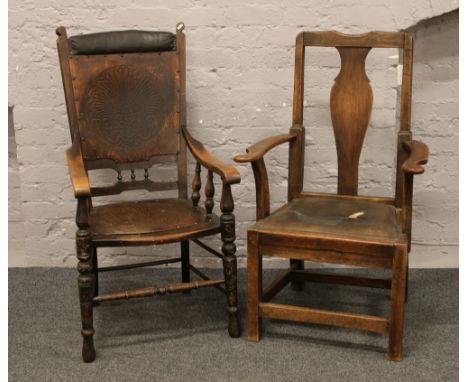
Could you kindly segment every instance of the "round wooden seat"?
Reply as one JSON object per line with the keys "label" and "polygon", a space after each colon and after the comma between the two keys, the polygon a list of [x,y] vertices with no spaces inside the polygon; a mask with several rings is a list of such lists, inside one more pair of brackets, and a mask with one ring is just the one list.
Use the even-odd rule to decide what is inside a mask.
{"label": "round wooden seat", "polygon": [[169,243],[219,232],[220,228],[219,218],[214,214],[207,214],[204,208],[193,206],[191,201],[179,199],[161,199],[132,202],[124,202],[105,205],[92,208],[90,215],[90,232],[94,243],[102,245],[122,244],[124,242],[128,245],[138,245],[152,243]]}

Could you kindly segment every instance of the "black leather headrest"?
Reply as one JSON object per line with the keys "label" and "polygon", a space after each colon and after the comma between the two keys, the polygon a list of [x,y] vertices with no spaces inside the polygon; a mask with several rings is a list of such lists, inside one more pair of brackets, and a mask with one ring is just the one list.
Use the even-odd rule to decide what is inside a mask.
{"label": "black leather headrest", "polygon": [[73,36],[69,38],[71,46],[71,53],[76,55],[85,54],[87,55],[98,54],[152,52],[171,51],[176,50],[176,38],[175,34],[168,32],[156,32],[132,30],[123,31],[105,32]]}

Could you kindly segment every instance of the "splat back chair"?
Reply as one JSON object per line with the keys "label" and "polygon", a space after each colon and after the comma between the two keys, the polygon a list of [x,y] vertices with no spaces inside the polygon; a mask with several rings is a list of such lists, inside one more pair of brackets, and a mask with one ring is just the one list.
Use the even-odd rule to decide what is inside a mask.
{"label": "splat back chair", "polygon": [[[411,240],[413,175],[425,172],[421,165],[428,161],[428,149],[424,144],[413,140],[410,131],[410,116],[413,42],[408,33],[373,32],[361,35],[345,35],[332,31],[328,32],[304,32],[299,34],[296,41],[293,110],[293,123],[289,133],[265,139],[248,148],[247,153],[235,157],[236,162],[251,162],[256,182],[257,223],[248,230],[248,339],[254,341],[260,340],[262,318],[269,318],[351,328],[389,334],[388,357],[392,360],[400,360],[402,352],[402,341],[408,258]],[[398,138],[395,198],[358,196],[358,171],[360,154],[371,113],[373,96],[365,70],[365,59],[371,48],[400,48],[403,53],[403,73],[401,91],[400,126]],[[338,157],[338,185],[336,194],[303,192],[304,153],[305,131],[303,124],[304,56],[306,46],[336,47],[341,57],[341,69],[331,89],[330,110]],[[313,309],[274,303],[269,301],[290,282],[293,289],[301,290],[305,281],[320,282],[382,288],[391,288],[391,308],[389,318]],[[270,214],[268,177],[263,157],[269,150],[283,143],[289,143],[288,203]],[[391,269],[391,280],[358,277],[304,271],[304,259],[315,262],[362,267]],[[262,289],[262,259],[264,255],[289,258],[291,267],[268,287]]]}
{"label": "splat back chair", "polygon": [[[76,239],[79,275],[78,280],[81,311],[84,361],[91,362],[96,358],[93,340],[93,305],[99,302],[190,291],[195,288],[213,286],[227,295],[229,324],[228,329],[231,337],[239,337],[240,331],[237,309],[237,283],[235,231],[231,185],[241,182],[237,169],[214,158],[186,129],[185,54],[185,37],[182,23],[177,26],[176,34],[166,32],[120,31],[81,35],[68,38],[64,27],[57,28],[57,43],[72,142],[66,154],[77,205],[76,221],[78,228]],[[98,295],[98,272],[181,262],[182,282],[171,285],[146,288]],[[163,244],[180,242],[182,256],[173,258],[123,266],[98,267],[97,248],[104,247],[137,246]],[[223,260],[224,278],[215,281],[191,265],[189,259],[189,239]],[[171,199],[159,199],[107,204],[93,207],[92,198],[107,195],[116,195],[125,191],[137,189],[152,191],[178,190],[178,197]],[[148,169],[154,164],[169,161],[177,164],[177,181],[173,182],[151,180]],[[117,179],[112,186],[92,187],[88,178],[88,171],[109,168],[116,171]],[[191,201],[187,194],[187,172],[186,145],[196,160]],[[214,172],[222,178],[221,217],[214,214]],[[198,238],[220,233],[222,240],[222,254],[208,246]],[[201,183],[200,174],[202,165],[207,170],[205,207],[199,206]],[[190,282],[190,270],[203,280]]]}

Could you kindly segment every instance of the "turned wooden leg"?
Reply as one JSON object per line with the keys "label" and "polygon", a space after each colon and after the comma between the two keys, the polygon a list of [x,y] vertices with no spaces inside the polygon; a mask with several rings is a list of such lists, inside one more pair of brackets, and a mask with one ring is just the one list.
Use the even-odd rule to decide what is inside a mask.
{"label": "turned wooden leg", "polygon": [[248,232],[247,277],[248,277],[247,286],[247,311],[248,340],[253,341],[259,341],[261,336],[261,318],[259,315],[259,303],[261,302],[262,294],[262,259],[258,250],[258,235],[252,232]]}
{"label": "turned wooden leg", "polygon": [[92,362],[95,358],[95,352],[93,340],[94,331],[93,326],[93,299],[95,284],[95,274],[93,271],[93,249],[91,244],[89,231],[84,229],[79,229],[76,234],[77,256],[79,261],[78,268],[79,275],[78,280],[81,314],[83,343],[82,354],[84,362]]}
{"label": "turned wooden leg", "polygon": [[227,297],[228,301],[229,321],[228,332],[231,337],[240,337],[241,333],[240,323],[238,318],[237,285],[237,261],[235,256],[224,256],[223,261],[224,271],[226,283]]}
{"label": "turned wooden leg", "polygon": [[97,249],[96,247],[93,247],[92,263],[94,275],[95,275],[94,279],[94,283],[93,294],[94,297],[99,295],[99,283],[98,278],[99,280],[99,275],[97,270],[98,268]]}
{"label": "turned wooden leg", "polygon": [[[182,278],[182,282],[186,283],[190,282],[190,254],[189,241],[183,241],[180,243],[181,251],[181,266]],[[187,291],[183,293],[190,293],[190,291]]]}
{"label": "turned wooden leg", "polygon": [[[295,291],[302,291],[304,288],[304,281],[291,280],[291,289]],[[292,268],[295,264],[297,270],[304,270],[304,261],[302,260],[297,260],[291,259],[290,261],[290,265]]]}
{"label": "turned wooden leg", "polygon": [[240,337],[241,331],[238,313],[237,280],[237,260],[235,256],[236,249],[235,240],[235,219],[232,213],[234,206],[230,185],[223,185],[223,191],[221,201],[221,206],[222,214],[220,219],[221,223],[221,236],[223,243],[222,247],[223,257],[223,266],[225,278],[229,317],[229,322],[228,329],[230,337]]}
{"label": "turned wooden leg", "polygon": [[392,271],[391,306],[389,329],[389,337],[388,358],[393,361],[401,361],[403,336],[404,320],[405,297],[407,270],[407,263],[408,259],[406,246],[398,246],[396,249],[393,260]]}

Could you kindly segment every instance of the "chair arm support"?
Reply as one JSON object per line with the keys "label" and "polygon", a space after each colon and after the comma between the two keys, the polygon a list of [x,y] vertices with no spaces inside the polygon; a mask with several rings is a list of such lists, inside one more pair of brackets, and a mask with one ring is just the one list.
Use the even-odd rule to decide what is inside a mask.
{"label": "chair arm support", "polygon": [[66,150],[67,161],[72,184],[75,196],[75,198],[85,198],[91,196],[91,191],[88,177],[83,160],[81,153],[81,149],[79,145],[80,144],[78,139],[75,140],[71,147]]}
{"label": "chair arm support", "polygon": [[279,145],[296,139],[296,133],[292,133],[279,135],[266,138],[247,148],[246,154],[241,154],[234,157],[234,161],[241,163],[251,163],[255,179],[256,193],[256,217],[257,221],[264,218],[270,214],[270,197],[268,176],[263,156],[270,150]]}
{"label": "chair arm support", "polygon": [[264,155],[273,148],[283,143],[288,142],[296,138],[296,135],[292,134],[283,134],[264,139],[247,148],[246,154],[241,154],[234,157],[234,161],[240,163],[253,162],[263,158]]}
{"label": "chair arm support", "polygon": [[403,163],[402,168],[402,172],[409,174],[420,174],[424,173],[425,169],[421,165],[428,163],[429,152],[428,147],[424,143],[417,141],[410,140],[412,141],[403,141],[403,146],[405,150],[409,153],[408,159]]}
{"label": "chair arm support", "polygon": [[217,159],[209,153],[202,143],[193,138],[185,127],[183,127],[182,130],[185,140],[190,151],[196,160],[202,165],[208,169],[218,174],[222,179],[224,184],[233,184],[240,183],[240,174],[238,170],[233,166],[225,163]]}
{"label": "chair arm support", "polygon": [[266,217],[270,214],[270,199],[269,184],[268,175],[265,164],[264,159],[260,158],[259,160],[251,162],[252,169],[254,174],[256,193],[256,221],[260,220]]}

